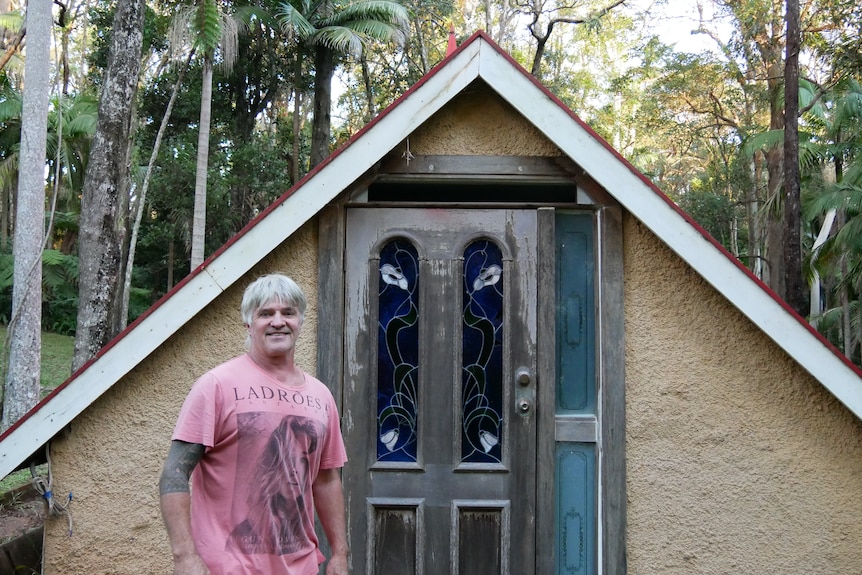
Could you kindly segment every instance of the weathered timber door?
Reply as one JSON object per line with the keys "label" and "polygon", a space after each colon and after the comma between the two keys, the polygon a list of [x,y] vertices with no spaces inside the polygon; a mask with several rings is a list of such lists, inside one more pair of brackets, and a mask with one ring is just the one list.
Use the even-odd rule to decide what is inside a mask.
{"label": "weathered timber door", "polygon": [[344,420],[349,461],[344,470],[353,574],[388,575],[394,574],[529,575],[536,571],[536,323],[537,217],[535,211],[494,209],[411,209],[374,207],[347,210]]}

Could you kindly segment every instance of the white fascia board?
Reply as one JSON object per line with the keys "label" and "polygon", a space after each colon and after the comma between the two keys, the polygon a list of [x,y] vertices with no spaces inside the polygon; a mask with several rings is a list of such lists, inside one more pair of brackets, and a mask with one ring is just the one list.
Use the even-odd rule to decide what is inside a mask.
{"label": "white fascia board", "polygon": [[716,289],[833,394],[858,417],[862,419],[862,380],[855,371],[810,331],[722,251],[715,246],[593,135],[575,122],[569,113],[511,65],[496,50],[488,50],[483,53],[481,76],[517,110],[527,118],[567,155]]}
{"label": "white fascia board", "polygon": [[201,301],[210,301],[223,291],[205,272],[198,274],[119,340],[109,349],[97,358],[68,385],[64,387],[32,413],[4,439],[0,453],[0,477],[4,477],[40,448],[125,375],[197,313]]}

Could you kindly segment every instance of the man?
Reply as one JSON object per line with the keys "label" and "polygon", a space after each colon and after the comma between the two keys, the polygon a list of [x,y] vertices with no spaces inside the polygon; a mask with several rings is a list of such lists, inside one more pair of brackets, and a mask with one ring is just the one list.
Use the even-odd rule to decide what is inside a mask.
{"label": "man", "polygon": [[343,491],[339,470],[347,461],[335,401],[326,386],[297,367],[293,359],[306,307],[306,298],[294,281],[280,273],[261,277],[246,288],[240,310],[248,332],[247,353],[221,364],[201,377],[192,388],[181,409],[160,481],[161,512],[170,538],[176,575],[268,574],[315,575],[324,559],[313,528],[315,509],[333,551],[326,570],[327,575],[347,575],[348,558]]}

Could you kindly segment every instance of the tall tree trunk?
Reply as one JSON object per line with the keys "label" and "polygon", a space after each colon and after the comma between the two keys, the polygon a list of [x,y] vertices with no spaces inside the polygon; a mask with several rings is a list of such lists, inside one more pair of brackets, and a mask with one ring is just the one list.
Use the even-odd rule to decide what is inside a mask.
{"label": "tall tree trunk", "polygon": [[758,217],[759,207],[759,203],[757,191],[760,179],[760,165],[758,157],[761,152],[757,152],[750,162],[751,182],[746,191],[746,211],[748,230],[747,246],[749,261],[749,268],[755,276],[761,279],[763,278],[763,264],[761,256],[760,231],[760,221]]}
{"label": "tall tree trunk", "polygon": [[61,84],[61,93],[68,96],[68,91],[70,80],[70,71],[68,54],[69,46],[69,39],[71,28],[69,24],[69,17],[70,19],[69,8],[65,3],[58,3],[60,7],[57,20],[60,31],[60,62],[62,83]]}
{"label": "tall tree trunk", "polygon": [[294,88],[294,108],[292,121],[293,133],[290,168],[291,181],[291,185],[295,185],[299,181],[301,173],[301,160],[300,156],[301,152],[302,114],[302,101],[303,95],[298,89]]}
{"label": "tall tree trunk", "polygon": [[[533,35],[537,41],[536,51],[534,55],[530,73],[537,79],[541,81],[542,77],[541,72],[541,63],[544,53],[546,44],[550,38],[554,26],[553,22],[548,24],[547,30],[544,35],[533,31]],[[538,20],[538,16],[533,15],[536,20]]]}
{"label": "tall tree trunk", "polygon": [[[839,298],[842,312],[841,316],[842,320],[842,325],[841,330],[843,338],[843,350],[846,357],[850,358],[853,350],[853,333],[851,321],[851,316],[849,287],[845,281],[840,288],[840,294]],[[847,277],[848,271],[847,257],[845,254],[841,259],[840,265],[842,277]]]}
{"label": "tall tree trunk", "polygon": [[9,228],[9,216],[12,208],[11,195],[7,186],[2,186],[0,189],[0,249],[5,250],[8,242]]}
{"label": "tall tree trunk", "polygon": [[[813,327],[817,328],[818,322],[818,315],[822,313],[822,287],[819,273],[814,266],[809,283],[810,302],[809,303],[809,321]],[[818,250],[828,239],[835,221],[837,212],[834,208],[827,212],[820,230],[811,249],[812,253],[812,259],[818,255]]]}
{"label": "tall tree trunk", "polygon": [[316,46],[314,61],[315,66],[313,119],[310,164],[312,169],[323,161],[329,154],[331,121],[332,79],[334,72],[334,64],[333,51],[323,46]]}
{"label": "tall tree trunk", "polygon": [[[828,239],[833,228],[840,229],[844,224],[844,214],[836,209],[831,209],[825,215],[819,232],[811,248],[812,260],[812,276],[809,282],[809,320],[812,326],[817,328],[819,321],[819,316],[828,305],[828,303],[824,304],[822,295],[824,286],[817,268],[817,260],[820,256],[819,251],[821,247]],[[843,161],[840,155],[833,158],[833,163],[826,166],[822,171],[822,178],[828,184],[834,184],[843,180]],[[842,269],[842,274],[846,273]],[[830,293],[827,288],[826,293]]]}
{"label": "tall tree trunk", "polygon": [[489,35],[493,34],[492,29],[492,9],[493,3],[489,0],[484,0],[484,14],[485,18],[484,29]]}
{"label": "tall tree trunk", "polygon": [[79,252],[79,306],[73,363],[73,370],[78,368],[97,353],[116,333],[123,281],[124,253],[130,182],[130,133],[134,99],[140,71],[145,0],[129,0],[117,3],[113,24],[113,31],[108,64],[100,97],[98,123],[84,180],[81,204]]}
{"label": "tall tree trunk", "polygon": [[783,212],[774,213],[770,212],[766,218],[764,259],[766,264],[764,270],[764,282],[781,298],[785,298],[784,267],[783,251],[784,233],[785,229],[783,219]]}
{"label": "tall tree trunk", "polygon": [[[766,243],[765,256],[767,263],[763,279],[771,289],[782,298],[786,298],[786,291],[783,253],[784,249],[785,233],[784,212],[782,188],[783,168],[783,151],[780,146],[770,149],[766,152],[767,174],[767,197],[774,201],[773,207],[766,215]],[[769,67],[769,77],[767,81],[770,97],[770,130],[782,130],[784,126],[784,113],[780,95],[781,86],[779,73],[780,67],[777,62]]]}
{"label": "tall tree trunk", "polygon": [[174,285],[174,276],[175,254],[175,242],[172,236],[169,241],[167,259],[167,276],[166,291],[170,291]]}
{"label": "tall tree trunk", "polygon": [[738,227],[739,225],[738,218],[735,211],[731,217],[730,226],[730,238],[731,254],[735,257],[733,258],[739,259],[740,254],[739,249],[739,240]]}
{"label": "tall tree trunk", "polygon": [[301,56],[297,53],[294,65],[295,67],[294,84],[292,88],[294,105],[292,124],[293,135],[290,167],[291,185],[295,185],[300,180],[300,146],[302,122],[302,91],[297,87],[302,73],[302,63]]}
{"label": "tall tree trunk", "polygon": [[360,61],[361,66],[361,70],[367,103],[367,112],[364,119],[366,124],[370,122],[374,117],[376,113],[374,101],[374,97],[366,53],[363,51]]}
{"label": "tall tree trunk", "polygon": [[213,57],[212,53],[206,53],[204,59],[197,155],[191,252],[190,263],[191,270],[196,269],[204,260],[206,220],[207,179],[208,165],[209,137],[211,118],[213,63]]}
{"label": "tall tree trunk", "polygon": [[25,71],[25,88],[23,96],[21,140],[19,158],[18,197],[13,249],[14,263],[12,314],[8,334],[10,346],[6,373],[3,412],[0,428],[6,429],[37,404],[40,394],[41,330],[41,257],[44,238],[45,166],[49,93],[49,52],[52,21],[51,2],[34,0],[29,3],[26,16],[29,33]]}
{"label": "tall tree trunk", "polygon": [[786,297],[787,303],[803,317],[806,312],[805,298],[802,275],[801,216],[798,121],[798,100],[799,80],[798,57],[800,46],[799,15],[799,0],[786,0],[786,16],[787,30],[785,68],[785,119],[784,142],[784,188],[785,238],[783,251]]}
{"label": "tall tree trunk", "polygon": [[512,21],[518,15],[517,11],[512,9],[511,0],[503,0],[498,3],[500,11],[498,21],[498,32],[492,37],[496,42],[501,45],[505,44],[510,37],[513,29]]}
{"label": "tall tree trunk", "polygon": [[413,22],[413,26],[417,47],[418,45],[420,71],[421,75],[425,75],[430,70],[428,52],[424,35],[422,29],[421,22],[418,17],[414,17]]}

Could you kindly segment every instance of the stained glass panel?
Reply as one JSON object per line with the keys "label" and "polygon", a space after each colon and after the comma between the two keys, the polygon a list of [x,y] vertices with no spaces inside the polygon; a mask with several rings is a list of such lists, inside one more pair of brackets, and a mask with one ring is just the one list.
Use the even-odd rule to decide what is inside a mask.
{"label": "stained glass panel", "polygon": [[402,239],[389,241],[382,249],[380,255],[378,302],[379,307],[378,320],[377,453],[377,461],[417,462],[417,388],[418,366],[418,320],[419,316],[418,287],[419,274],[417,249],[409,242]]}
{"label": "stained glass panel", "polygon": [[463,290],[464,304],[462,330],[463,335],[462,356],[462,463],[501,463],[502,429],[502,388],[503,286],[502,276],[503,272],[502,254],[499,247],[489,240],[481,240],[471,243],[464,251]]}

